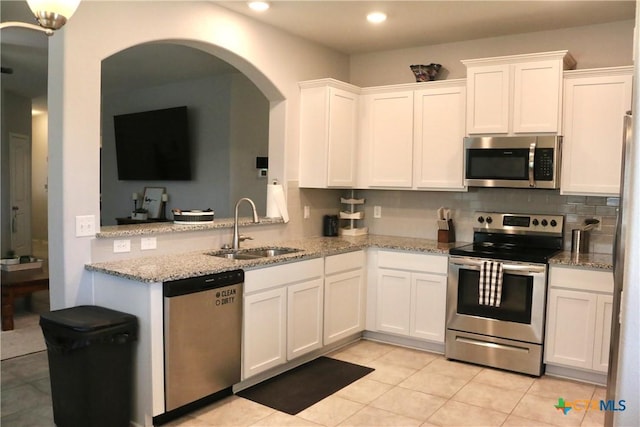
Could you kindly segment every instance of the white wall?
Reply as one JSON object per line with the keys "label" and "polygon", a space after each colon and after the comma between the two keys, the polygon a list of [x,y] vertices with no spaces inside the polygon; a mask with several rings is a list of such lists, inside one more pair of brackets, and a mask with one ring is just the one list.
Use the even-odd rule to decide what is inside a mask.
{"label": "white wall", "polygon": [[84,270],[84,264],[91,262],[91,238],[75,238],[75,216],[80,215],[94,215],[99,219],[100,72],[102,59],[134,45],[158,40],[175,41],[207,51],[230,63],[255,83],[270,101],[271,115],[269,126],[270,174],[285,183],[288,176],[297,177],[298,95],[298,81],[330,76],[345,81],[348,77],[348,60],[346,56],[296,38],[207,2],[182,2],[117,2],[82,2],[72,20],[49,41],[49,191],[49,246],[57,249],[50,252],[51,307],[55,309],[91,302],[91,274]]}
{"label": "white wall", "polygon": [[582,69],[628,65],[632,64],[634,20],[604,24],[530,33],[429,46],[424,46],[355,55],[351,56],[351,83],[361,87],[416,82],[409,66],[413,64],[440,63],[445,70],[440,77],[449,79],[466,77],[466,69],[460,60],[559,50],[568,50],[576,60],[578,69]]}

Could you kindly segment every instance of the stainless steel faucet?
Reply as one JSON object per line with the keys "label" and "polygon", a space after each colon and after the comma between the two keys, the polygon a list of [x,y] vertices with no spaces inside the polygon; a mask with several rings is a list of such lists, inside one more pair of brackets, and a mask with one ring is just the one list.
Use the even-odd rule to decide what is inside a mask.
{"label": "stainless steel faucet", "polygon": [[238,231],[238,208],[242,201],[247,201],[251,205],[253,214],[253,220],[254,224],[259,222],[257,211],[254,203],[251,199],[247,198],[242,198],[236,203],[235,207],[234,226],[232,244],[232,249],[236,250],[239,249],[240,237]]}

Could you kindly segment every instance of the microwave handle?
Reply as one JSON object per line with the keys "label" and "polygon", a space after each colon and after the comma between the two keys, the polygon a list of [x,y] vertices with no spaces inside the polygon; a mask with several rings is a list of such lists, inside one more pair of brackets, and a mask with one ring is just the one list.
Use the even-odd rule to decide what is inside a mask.
{"label": "microwave handle", "polygon": [[529,183],[529,187],[535,187],[534,173],[535,159],[535,152],[537,144],[536,142],[532,142],[530,145],[529,150],[528,173]]}

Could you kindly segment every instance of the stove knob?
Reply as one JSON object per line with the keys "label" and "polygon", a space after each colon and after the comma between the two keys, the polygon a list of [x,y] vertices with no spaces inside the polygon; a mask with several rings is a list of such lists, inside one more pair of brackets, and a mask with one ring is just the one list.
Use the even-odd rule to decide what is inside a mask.
{"label": "stove knob", "polygon": [[491,217],[487,217],[486,220],[487,224],[491,224],[492,223],[492,219]]}
{"label": "stove knob", "polygon": [[534,226],[538,226],[539,225],[539,221],[537,219],[533,219],[532,223]]}
{"label": "stove knob", "polygon": [[545,227],[548,225],[548,221],[545,219],[544,218],[541,222],[542,226]]}
{"label": "stove knob", "polygon": [[556,227],[557,226],[557,222],[555,220],[551,220],[550,224],[552,227]]}
{"label": "stove knob", "polygon": [[481,216],[477,218],[477,221],[480,223],[484,223],[485,220],[484,217]]}

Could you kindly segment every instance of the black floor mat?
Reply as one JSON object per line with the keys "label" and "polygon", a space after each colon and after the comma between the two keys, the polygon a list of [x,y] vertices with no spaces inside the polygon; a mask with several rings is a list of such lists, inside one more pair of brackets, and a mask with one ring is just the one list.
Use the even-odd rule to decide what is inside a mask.
{"label": "black floor mat", "polygon": [[326,357],[321,357],[312,361],[237,393],[237,395],[288,414],[294,415],[373,371],[374,369]]}

